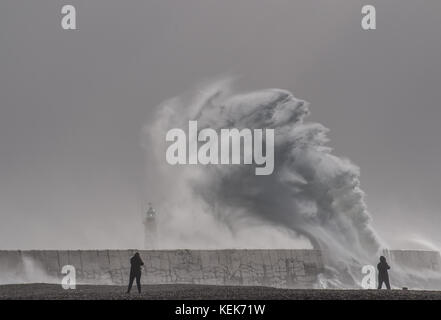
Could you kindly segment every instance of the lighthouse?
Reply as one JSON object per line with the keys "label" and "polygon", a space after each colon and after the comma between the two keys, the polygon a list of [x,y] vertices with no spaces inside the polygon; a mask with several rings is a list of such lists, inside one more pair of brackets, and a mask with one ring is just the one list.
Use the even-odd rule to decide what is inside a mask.
{"label": "lighthouse", "polygon": [[156,212],[153,208],[151,203],[149,203],[149,207],[146,213],[146,215],[144,221],[144,230],[145,236],[144,245],[145,249],[156,249],[157,243],[157,229]]}

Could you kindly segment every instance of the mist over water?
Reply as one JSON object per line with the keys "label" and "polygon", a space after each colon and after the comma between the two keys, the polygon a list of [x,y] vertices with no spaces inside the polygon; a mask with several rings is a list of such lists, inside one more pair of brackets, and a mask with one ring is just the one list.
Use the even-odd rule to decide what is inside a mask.
{"label": "mist over water", "polygon": [[[159,171],[150,174],[150,180],[155,182],[156,203],[160,209],[159,242],[165,247],[192,248],[314,248],[323,250],[331,274],[344,272],[343,280],[353,281],[355,272],[359,273],[363,264],[370,264],[384,247],[370,224],[371,218],[364,201],[364,194],[360,187],[360,169],[348,159],[334,155],[328,144],[328,129],[319,123],[306,121],[310,113],[307,102],[297,98],[287,90],[269,89],[246,93],[234,93],[231,87],[231,80],[227,79],[199,87],[191,96],[185,95],[168,100],[161,105],[152,125],[145,127],[147,154]],[[171,166],[165,162],[165,153],[168,145],[165,141],[166,132],[173,128],[181,128],[186,132],[189,120],[197,120],[199,129],[212,128],[219,132],[221,128],[253,129],[270,128],[275,130],[275,145],[274,149],[275,167],[271,176],[254,176],[254,165],[193,165]]]}

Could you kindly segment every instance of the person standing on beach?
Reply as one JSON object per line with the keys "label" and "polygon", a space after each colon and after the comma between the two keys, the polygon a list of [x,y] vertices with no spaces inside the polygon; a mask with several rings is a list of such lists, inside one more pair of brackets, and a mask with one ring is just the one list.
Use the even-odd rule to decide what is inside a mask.
{"label": "person standing on beach", "polygon": [[377,265],[378,273],[378,289],[381,289],[382,287],[383,281],[385,284],[387,289],[389,290],[391,289],[389,279],[388,271],[390,268],[390,267],[387,263],[386,258],[383,256],[380,257],[380,261]]}
{"label": "person standing on beach", "polygon": [[127,293],[130,293],[133,283],[133,282],[136,277],[136,282],[137,288],[139,293],[141,293],[141,268],[144,264],[138,252],[136,252],[132,258],[130,260],[131,267],[130,271],[129,282]]}

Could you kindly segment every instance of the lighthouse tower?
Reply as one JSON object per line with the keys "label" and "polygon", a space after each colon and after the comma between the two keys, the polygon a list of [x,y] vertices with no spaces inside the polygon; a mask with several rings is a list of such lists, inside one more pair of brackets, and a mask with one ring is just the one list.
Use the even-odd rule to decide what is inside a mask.
{"label": "lighthouse tower", "polygon": [[157,243],[157,229],[156,212],[153,208],[151,203],[149,203],[149,207],[146,213],[146,215],[144,221],[144,230],[145,236],[144,245],[145,249],[156,249]]}

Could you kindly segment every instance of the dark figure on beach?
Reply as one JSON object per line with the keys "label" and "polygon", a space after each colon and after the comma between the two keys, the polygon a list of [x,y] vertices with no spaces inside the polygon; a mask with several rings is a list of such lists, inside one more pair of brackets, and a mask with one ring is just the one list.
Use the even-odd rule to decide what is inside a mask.
{"label": "dark figure on beach", "polygon": [[141,268],[144,264],[138,252],[136,252],[132,258],[130,260],[131,267],[130,271],[129,284],[127,292],[129,294],[132,287],[134,279],[136,278],[136,282],[137,288],[139,293],[141,293],[141,281],[140,283],[141,275]]}
{"label": "dark figure on beach", "polygon": [[385,284],[387,289],[390,290],[390,285],[388,271],[390,268],[391,267],[387,264],[386,260],[387,259],[383,256],[380,257],[380,261],[377,265],[378,273],[378,289],[381,289],[382,287],[383,281]]}

